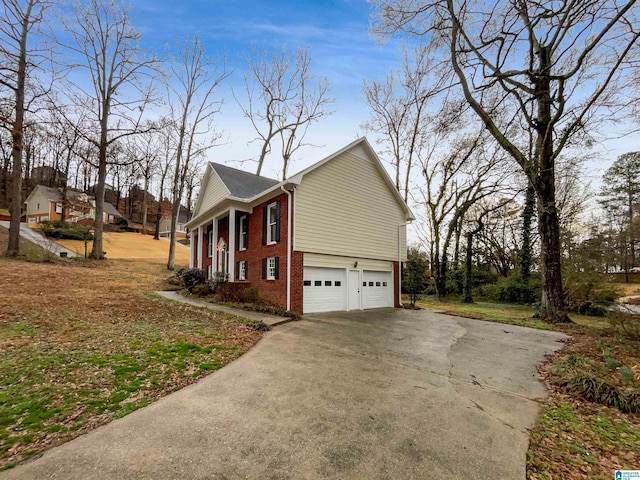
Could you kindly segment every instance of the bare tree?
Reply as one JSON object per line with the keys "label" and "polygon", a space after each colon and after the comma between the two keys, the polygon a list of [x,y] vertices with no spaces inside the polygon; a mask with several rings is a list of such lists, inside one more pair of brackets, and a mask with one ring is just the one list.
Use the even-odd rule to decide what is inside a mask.
{"label": "bare tree", "polygon": [[158,165],[160,176],[157,207],[155,219],[155,227],[154,240],[160,240],[160,225],[162,214],[162,206],[164,202],[165,183],[169,174],[175,154],[175,130],[167,118],[161,118],[158,123],[157,136],[160,142],[162,153],[158,160]]}
{"label": "bare tree", "polygon": [[303,142],[311,124],[333,113],[327,108],[335,100],[329,97],[331,86],[326,77],[314,77],[311,70],[311,58],[308,49],[299,48],[293,55],[289,55],[284,47],[280,52],[276,51],[270,56],[268,52],[260,52],[255,48],[247,60],[248,73],[245,77],[246,106],[236,97],[238,103],[244,114],[251,122],[259,137],[254,140],[261,144],[260,154],[257,161],[257,175],[261,173],[266,156],[271,153],[272,141],[280,136],[282,157],[282,179],[286,178],[292,155],[301,147],[310,145]]}
{"label": "bare tree", "polygon": [[451,76],[450,72],[439,70],[434,61],[428,54],[424,47],[418,47],[410,54],[405,52],[401,71],[396,75],[390,73],[384,82],[374,81],[370,83],[365,79],[363,85],[365,100],[371,110],[370,119],[362,125],[363,130],[382,135],[377,141],[383,148],[383,157],[390,158],[389,162],[393,167],[395,175],[395,186],[407,202],[409,194],[412,168],[433,137],[433,130],[442,124],[439,117],[445,110],[435,111],[430,103],[443,99],[442,93],[450,86]]}
{"label": "bare tree", "polygon": [[176,129],[176,140],[173,185],[172,192],[173,198],[170,233],[170,247],[167,268],[173,271],[175,264],[175,249],[177,221],[186,180],[192,160],[214,146],[221,135],[215,131],[213,123],[215,114],[219,112],[222,100],[214,98],[214,93],[222,81],[230,75],[224,62],[220,65],[208,59],[201,42],[197,36],[192,40],[180,45],[178,57],[173,59],[171,66],[171,77],[168,84],[168,99],[172,118],[171,122]]}
{"label": "bare tree", "polygon": [[84,137],[97,148],[98,154],[96,165],[98,172],[96,194],[94,239],[91,258],[104,259],[103,243],[102,239],[105,185],[107,173],[109,147],[122,138],[142,132],[143,111],[152,99],[151,78],[157,65],[156,58],[147,58],[138,44],[141,34],[130,25],[128,10],[114,0],[90,0],[75,4],[75,16],[64,24],[73,41],[65,45],[72,59],[70,66],[87,73],[90,80],[88,89],[78,82],[70,86],[67,95],[72,103],[83,106],[87,112],[87,121],[95,125],[95,129],[83,132]]}
{"label": "bare tree", "polygon": [[45,12],[50,5],[50,2],[38,0],[3,0],[0,21],[0,86],[12,96],[0,110],[0,124],[3,129],[8,129],[11,135],[12,163],[9,240],[6,256],[15,258],[19,253],[19,242],[20,220],[23,202],[22,193],[22,168],[24,145],[25,114],[41,96],[42,92],[33,88],[36,83],[35,70],[42,59],[41,54],[29,44],[35,30],[43,20]]}
{"label": "bare tree", "polygon": [[[565,148],[573,143],[607,116],[620,117],[629,102],[630,63],[638,57],[637,46],[639,35],[636,0],[613,2],[607,0],[561,1],[550,3],[520,0],[477,3],[469,0],[422,1],[399,0],[394,1],[373,1],[379,8],[378,32],[388,33],[401,31],[422,37],[431,47],[449,61],[459,81],[466,100],[499,144],[519,165],[529,179],[537,197],[538,225],[542,240],[541,265],[543,287],[540,316],[554,322],[566,320],[562,286],[560,232],[555,190],[556,160]],[[522,129],[530,134],[527,142],[519,142]]]}

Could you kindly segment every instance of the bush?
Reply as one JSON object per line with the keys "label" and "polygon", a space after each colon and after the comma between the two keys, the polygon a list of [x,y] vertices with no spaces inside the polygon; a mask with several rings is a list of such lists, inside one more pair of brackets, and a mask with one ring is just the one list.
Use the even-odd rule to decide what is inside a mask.
{"label": "bush", "polygon": [[192,290],[192,295],[199,297],[205,297],[211,294],[212,292],[211,286],[207,281],[206,283],[200,284],[195,285]]}
{"label": "bush", "polygon": [[47,237],[59,239],[86,240],[91,240],[94,238],[90,226],[86,226],[75,223],[56,220],[57,221],[44,221],[40,222],[39,226],[42,231]]}
{"label": "bush", "polygon": [[[183,286],[191,293],[193,293],[194,288],[199,285],[207,283],[206,273],[204,270],[196,268],[186,268],[179,271],[179,278],[181,278]],[[176,272],[176,276],[178,276],[178,272]]]}
{"label": "bush", "polygon": [[242,290],[241,295],[241,300],[242,302],[253,303],[257,302],[259,299],[258,288],[256,287],[247,287]]}
{"label": "bush", "polygon": [[215,287],[215,293],[218,297],[220,302],[240,302],[244,301],[242,296],[243,292],[246,288],[244,284],[233,283],[225,282],[216,282]]}
{"label": "bush", "polygon": [[537,275],[532,275],[530,280],[529,285],[525,286],[522,282],[521,275],[517,272],[507,277],[500,277],[495,284],[483,285],[477,289],[477,294],[500,302],[513,303],[530,304],[536,302],[540,295],[540,277]]}
{"label": "bush", "polygon": [[640,341],[640,316],[616,310],[608,313],[608,321],[612,328],[613,328],[626,338],[636,341]]}

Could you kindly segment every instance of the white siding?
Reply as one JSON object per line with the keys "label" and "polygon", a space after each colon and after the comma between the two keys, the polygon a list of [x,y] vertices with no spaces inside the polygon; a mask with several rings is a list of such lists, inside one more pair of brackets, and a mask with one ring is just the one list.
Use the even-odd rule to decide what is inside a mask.
{"label": "white siding", "polygon": [[200,192],[202,199],[197,212],[195,212],[194,217],[205,212],[216,205],[231,193],[223,183],[215,172],[210,171],[207,185],[205,190]]}
{"label": "white siding", "polygon": [[309,253],[304,253],[304,266],[330,267],[339,268],[348,268],[353,269],[354,262],[358,261],[357,269],[361,269],[383,271],[393,271],[393,263],[389,261],[366,259],[355,257],[346,257],[340,256]]}
{"label": "white siding", "polygon": [[[343,256],[398,260],[399,224],[406,225],[406,214],[373,161],[355,154],[350,150],[305,175],[295,193],[295,248],[300,251],[330,254],[340,252]],[[406,244],[402,244],[401,256],[406,256]]]}
{"label": "white siding", "polygon": [[49,214],[49,200],[42,192],[40,188],[36,187],[30,196],[27,202],[27,216],[38,214]]}

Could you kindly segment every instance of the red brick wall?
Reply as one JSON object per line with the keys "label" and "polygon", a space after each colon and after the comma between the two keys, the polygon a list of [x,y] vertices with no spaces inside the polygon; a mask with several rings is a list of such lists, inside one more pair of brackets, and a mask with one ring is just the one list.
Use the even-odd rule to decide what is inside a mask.
{"label": "red brick wall", "polygon": [[292,254],[291,288],[291,311],[301,314],[303,313],[303,277],[304,271],[303,267],[304,263],[304,253],[299,251],[293,251]]}
{"label": "red brick wall", "polygon": [[[283,193],[255,207],[252,214],[248,215],[249,225],[249,231],[248,248],[242,252],[238,250],[239,246],[236,240],[235,262],[243,260],[248,260],[248,283],[258,288],[260,297],[283,308],[287,307],[287,294],[286,290],[287,272],[288,212],[287,201],[288,195]],[[263,208],[277,200],[281,201],[280,210],[280,239],[278,243],[271,245],[262,245]],[[262,259],[271,256],[279,256],[279,278],[275,280],[262,279]],[[240,216],[245,214],[239,213],[236,222],[238,226]],[[300,276],[300,285],[303,282]]]}
{"label": "red brick wall", "polygon": [[393,263],[394,291],[394,307],[400,307],[401,300],[399,294],[399,287],[401,279],[400,276],[399,262],[395,261]]}
{"label": "red brick wall", "polygon": [[208,258],[208,245],[209,233],[213,227],[210,222],[202,231],[202,238],[200,242],[200,248],[202,259],[202,268],[206,272],[208,266],[212,264],[212,258]]}

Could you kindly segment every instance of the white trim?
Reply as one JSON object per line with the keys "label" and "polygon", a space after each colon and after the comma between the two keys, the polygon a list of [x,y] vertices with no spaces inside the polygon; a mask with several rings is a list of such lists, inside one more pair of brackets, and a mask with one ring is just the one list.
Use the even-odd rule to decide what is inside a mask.
{"label": "white trim", "polygon": [[287,195],[287,212],[288,217],[287,236],[287,275],[286,279],[287,305],[287,310],[291,311],[291,270],[292,248],[292,239],[293,235],[291,235],[292,229],[292,195],[290,191],[286,190],[283,185],[282,189]]}

